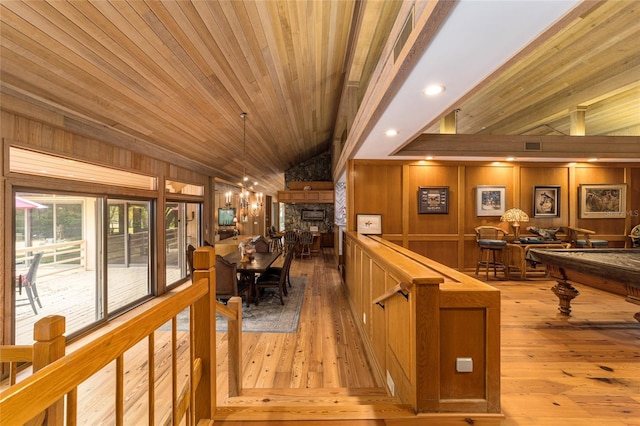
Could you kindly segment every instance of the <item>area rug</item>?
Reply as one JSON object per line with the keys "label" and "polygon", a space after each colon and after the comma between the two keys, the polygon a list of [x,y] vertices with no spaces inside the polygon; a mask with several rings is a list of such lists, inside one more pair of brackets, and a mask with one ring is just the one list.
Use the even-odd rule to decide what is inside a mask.
{"label": "area rug", "polygon": [[[306,277],[291,277],[291,283],[292,287],[288,289],[288,296],[284,297],[285,304],[281,305],[279,297],[277,292],[267,289],[265,295],[259,299],[259,305],[252,304],[247,307],[245,302],[242,307],[243,315],[242,320],[243,332],[284,333],[296,333],[298,326],[301,308],[303,303],[306,281]],[[227,332],[227,319],[223,316],[217,313],[216,318],[216,330],[222,332]]]}

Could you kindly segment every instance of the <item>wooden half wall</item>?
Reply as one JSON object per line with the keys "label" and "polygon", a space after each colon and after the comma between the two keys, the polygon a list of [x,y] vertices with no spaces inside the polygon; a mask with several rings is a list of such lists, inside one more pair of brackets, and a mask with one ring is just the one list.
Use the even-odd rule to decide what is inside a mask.
{"label": "wooden half wall", "polygon": [[[396,395],[418,413],[439,412],[500,413],[500,291],[473,278],[377,237],[364,236],[350,231],[346,239],[346,287],[352,310],[374,365],[381,376],[386,379],[390,393]],[[472,363],[471,371],[459,371],[459,362],[466,365]]]}
{"label": "wooden half wall", "polygon": [[[348,231],[356,230],[356,215],[361,214],[382,214],[382,237],[431,259],[458,270],[471,270],[475,268],[477,256],[474,228],[480,225],[497,225],[512,233],[507,223],[500,223],[500,216],[478,216],[476,210],[476,188],[480,185],[505,186],[506,209],[517,207],[525,211],[532,220],[522,224],[521,235],[527,235],[526,226],[553,228],[571,226],[595,230],[598,238],[610,240],[610,247],[624,247],[629,244],[628,234],[631,228],[640,223],[640,163],[593,163],[485,162],[451,162],[384,160],[351,160],[348,165],[347,190]],[[579,188],[581,184],[626,184],[627,192],[625,218],[586,219],[580,218]],[[560,187],[559,217],[532,217],[534,186],[556,186]],[[449,187],[448,213],[439,214],[418,214],[418,187]]]}

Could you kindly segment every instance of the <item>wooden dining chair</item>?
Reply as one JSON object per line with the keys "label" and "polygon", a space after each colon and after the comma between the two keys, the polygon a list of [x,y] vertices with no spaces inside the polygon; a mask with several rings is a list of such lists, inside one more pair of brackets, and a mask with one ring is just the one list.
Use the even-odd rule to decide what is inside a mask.
{"label": "wooden dining chair", "polygon": [[257,253],[269,253],[271,249],[270,244],[266,239],[264,236],[260,235],[252,240],[252,243]]}
{"label": "wooden dining chair", "polygon": [[258,300],[260,296],[261,290],[269,288],[275,288],[278,292],[281,304],[284,305],[284,301],[283,296],[287,296],[288,292],[286,286],[290,268],[294,255],[294,250],[289,250],[286,255],[283,266],[278,273],[265,273],[260,275],[256,280],[257,297],[255,303],[258,304]]}
{"label": "wooden dining chair", "polygon": [[216,298],[222,300],[227,300],[232,297],[245,295],[249,289],[250,283],[238,279],[237,267],[235,263],[229,262],[220,255],[216,255],[215,267],[216,271]]}

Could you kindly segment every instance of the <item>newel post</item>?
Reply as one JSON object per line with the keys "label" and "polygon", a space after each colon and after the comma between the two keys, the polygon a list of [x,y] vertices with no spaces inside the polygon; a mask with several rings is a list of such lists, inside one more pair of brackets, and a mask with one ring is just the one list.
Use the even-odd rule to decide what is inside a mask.
{"label": "newel post", "polygon": [[[56,360],[64,357],[66,346],[66,339],[64,335],[66,328],[65,317],[58,315],[52,315],[41,319],[35,323],[34,328],[33,363],[33,371],[34,373]],[[64,420],[64,400],[62,397],[46,410],[46,423],[49,425],[62,425]]]}
{"label": "newel post", "polygon": [[192,281],[195,285],[203,279],[207,280],[209,290],[206,295],[197,301],[194,305],[194,321],[195,339],[194,346],[195,358],[200,358],[202,365],[202,375],[195,391],[195,415],[196,423],[203,419],[212,419],[215,412],[216,404],[216,348],[215,344],[216,332],[215,318],[216,312],[216,298],[215,247],[207,246],[197,248],[193,255],[193,263],[194,269]]}

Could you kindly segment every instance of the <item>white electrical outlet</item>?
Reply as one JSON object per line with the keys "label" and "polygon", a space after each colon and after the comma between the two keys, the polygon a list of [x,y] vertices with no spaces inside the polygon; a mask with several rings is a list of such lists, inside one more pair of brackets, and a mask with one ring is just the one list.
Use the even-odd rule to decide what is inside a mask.
{"label": "white electrical outlet", "polygon": [[388,370],[387,370],[386,374],[387,378],[387,383],[391,396],[395,396],[395,385],[393,380]]}
{"label": "white electrical outlet", "polygon": [[456,371],[459,372],[473,372],[473,362],[472,358],[457,358],[456,361]]}
{"label": "white electrical outlet", "polygon": [[367,320],[366,317],[366,313],[363,313],[363,322],[365,325]]}

